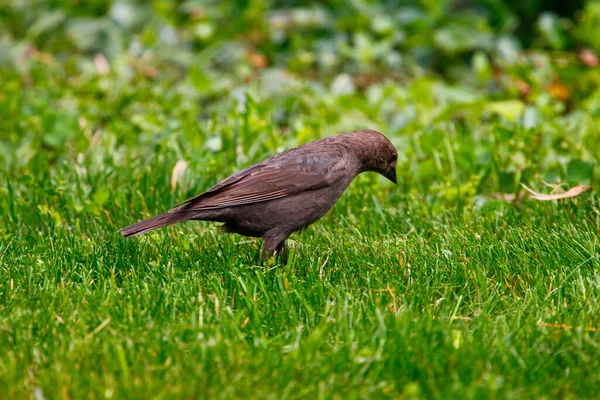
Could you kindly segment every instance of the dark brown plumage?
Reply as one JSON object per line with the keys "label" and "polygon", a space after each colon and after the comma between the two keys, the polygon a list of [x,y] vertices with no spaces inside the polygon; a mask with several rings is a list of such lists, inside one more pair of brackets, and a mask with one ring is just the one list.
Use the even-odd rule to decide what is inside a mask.
{"label": "dark brown plumage", "polygon": [[305,228],[319,219],[331,208],[354,178],[364,171],[375,171],[396,183],[396,172],[397,150],[386,137],[376,131],[362,130],[347,134],[342,134],[311,142],[275,155],[224,180],[203,193],[179,204],[170,211],[119,230],[126,237],[137,236],[153,230],[187,220],[200,220],[222,222],[224,231],[248,236],[264,238],[263,260],[275,253],[279,253],[285,248],[285,240],[294,232]]}

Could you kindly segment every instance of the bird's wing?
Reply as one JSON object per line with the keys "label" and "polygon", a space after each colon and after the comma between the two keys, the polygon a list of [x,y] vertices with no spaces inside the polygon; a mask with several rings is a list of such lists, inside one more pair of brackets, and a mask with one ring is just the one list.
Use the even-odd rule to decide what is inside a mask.
{"label": "bird's wing", "polygon": [[342,159],[338,154],[304,154],[298,157],[278,157],[277,162],[265,161],[238,173],[228,178],[211,188],[206,192],[180,203],[173,211],[185,209],[190,210],[215,209],[254,203],[277,199],[301,192],[318,189],[327,186],[335,178],[331,172]]}

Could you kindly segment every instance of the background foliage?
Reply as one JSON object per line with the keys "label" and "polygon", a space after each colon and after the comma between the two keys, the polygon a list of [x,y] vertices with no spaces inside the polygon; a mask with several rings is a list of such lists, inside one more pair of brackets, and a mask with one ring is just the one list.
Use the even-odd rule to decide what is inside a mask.
{"label": "background foliage", "polygon": [[[598,390],[598,319],[599,215],[596,194],[557,204],[505,204],[496,193],[520,195],[522,182],[546,192],[544,183],[598,185],[600,98],[600,3],[582,0],[558,3],[489,0],[353,1],[103,1],[5,0],[0,3],[0,352],[0,389],[6,397],[102,397],[192,395],[290,397],[380,396],[431,397],[592,397]],[[323,136],[367,128],[382,131],[400,150],[397,189],[371,176],[361,177],[324,221],[303,234],[289,267],[257,268],[254,243],[187,225],[153,234],[149,239],[124,242],[114,231],[197,193],[230,174],[273,153]],[[171,187],[172,170],[178,160],[186,160],[189,168],[175,187]]]}

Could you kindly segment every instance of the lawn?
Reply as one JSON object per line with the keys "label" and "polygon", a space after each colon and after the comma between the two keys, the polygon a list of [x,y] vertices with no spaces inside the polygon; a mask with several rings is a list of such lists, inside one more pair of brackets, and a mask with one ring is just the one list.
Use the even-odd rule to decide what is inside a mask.
{"label": "lawn", "polygon": [[[92,1],[75,7],[39,1],[34,8],[9,0],[0,10],[0,399],[152,398],[596,398],[600,389],[600,202],[597,194],[600,153],[600,70],[598,66],[600,8],[589,1],[574,15],[539,14],[529,42],[511,21],[521,16],[504,1],[454,10],[450,1],[398,7],[392,2],[324,2],[321,6],[285,7],[257,1],[222,3],[156,1],[146,4]],[[260,263],[260,241],[222,233],[214,223],[188,222],[124,240],[116,230],[166,209],[267,156],[318,138],[359,129],[377,129],[390,138],[399,151],[397,186],[371,172],[358,177],[327,216],[292,238],[289,263]],[[521,183],[545,194],[587,184],[593,188],[572,199],[541,201],[526,196]]]}

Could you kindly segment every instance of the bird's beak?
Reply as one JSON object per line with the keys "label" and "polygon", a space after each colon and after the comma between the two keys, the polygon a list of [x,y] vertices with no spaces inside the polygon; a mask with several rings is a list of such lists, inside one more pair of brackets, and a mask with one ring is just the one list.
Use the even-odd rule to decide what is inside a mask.
{"label": "bird's beak", "polygon": [[384,176],[395,184],[397,184],[396,169],[395,165],[393,168],[392,166]]}

